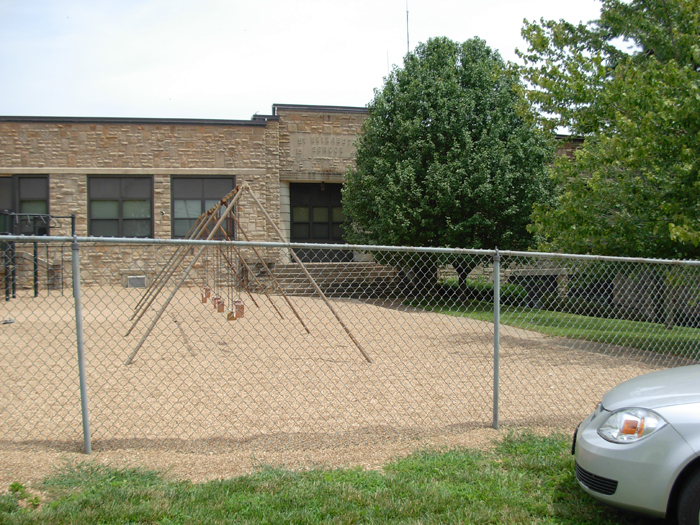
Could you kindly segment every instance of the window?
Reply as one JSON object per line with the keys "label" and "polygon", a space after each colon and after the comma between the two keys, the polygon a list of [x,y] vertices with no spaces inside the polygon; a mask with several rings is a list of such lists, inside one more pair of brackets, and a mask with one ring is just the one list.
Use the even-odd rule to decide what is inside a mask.
{"label": "window", "polygon": [[0,231],[4,232],[27,235],[47,235],[49,231],[49,221],[44,218],[49,212],[49,199],[48,176],[24,175],[16,175],[0,178],[0,212],[8,212],[27,215],[18,215],[14,224],[14,231],[12,222],[9,216],[3,213],[0,217]]}
{"label": "window", "polygon": [[[290,188],[291,226],[291,240],[295,242],[319,244],[338,244],[343,242],[345,217],[343,212],[342,203],[341,184],[329,183],[291,183]],[[349,250],[335,250],[298,248],[294,251],[300,259],[306,262],[353,261],[353,252]]]}
{"label": "window", "polygon": [[10,217],[3,212],[10,212],[14,211],[13,200],[13,182],[12,177],[2,177],[0,180],[0,233],[11,233],[11,223],[9,218]]}
{"label": "window", "polygon": [[293,241],[317,243],[343,243],[343,226],[345,219],[341,202],[341,184],[312,184],[306,183],[304,184],[291,184],[290,189],[291,211],[291,237]]}
{"label": "window", "polygon": [[153,237],[153,182],[151,177],[89,177],[88,182],[88,203],[89,235],[101,237]]}
{"label": "window", "polygon": [[213,206],[235,188],[235,177],[173,177],[171,183],[172,211],[172,238],[183,238],[188,234],[199,216]]}

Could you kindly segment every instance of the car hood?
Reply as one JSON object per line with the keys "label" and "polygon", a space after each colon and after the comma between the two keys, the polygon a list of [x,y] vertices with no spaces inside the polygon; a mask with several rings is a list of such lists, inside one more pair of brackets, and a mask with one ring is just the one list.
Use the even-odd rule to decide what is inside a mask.
{"label": "car hood", "polygon": [[654,372],[637,377],[620,384],[604,395],[602,403],[604,408],[610,411],[628,407],[637,407],[653,409],[667,406],[700,402],[700,365],[695,365]]}

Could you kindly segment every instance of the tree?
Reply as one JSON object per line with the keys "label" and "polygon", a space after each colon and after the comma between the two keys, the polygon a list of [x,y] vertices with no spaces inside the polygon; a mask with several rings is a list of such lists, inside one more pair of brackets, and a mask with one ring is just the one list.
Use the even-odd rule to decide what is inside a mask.
{"label": "tree", "polygon": [[566,126],[572,133],[585,137],[585,144],[573,159],[559,158],[552,171],[553,179],[560,191],[556,201],[538,205],[531,230],[543,237],[543,249],[610,255],[673,258],[700,258],[700,46],[700,0],[602,0],[601,19],[584,24],[575,25],[562,21],[526,22],[522,33],[529,45],[527,53],[520,53],[526,64],[522,72],[533,87],[528,96],[539,107],[545,127]]}
{"label": "tree", "polygon": [[[414,52],[406,55],[403,68],[394,68],[368,106],[369,115],[357,144],[356,166],[348,171],[343,190],[343,204],[346,217],[346,239],[352,243],[441,247],[524,249],[531,245],[534,236],[527,229],[534,204],[545,202],[551,194],[551,186],[544,168],[554,155],[551,137],[538,127],[524,95],[517,71],[510,67],[479,38],[460,43],[444,38],[434,38],[417,46]],[[470,272],[469,264],[457,265],[461,280]]]}

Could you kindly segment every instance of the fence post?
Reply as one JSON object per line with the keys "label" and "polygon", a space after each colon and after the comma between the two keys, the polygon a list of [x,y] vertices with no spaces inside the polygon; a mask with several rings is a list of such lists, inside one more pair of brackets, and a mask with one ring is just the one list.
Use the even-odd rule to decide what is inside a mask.
{"label": "fence post", "polygon": [[3,242],[2,245],[3,253],[4,275],[5,301],[10,301],[11,293],[11,278],[10,269],[11,263],[10,254],[11,246],[10,242]]}
{"label": "fence post", "polygon": [[17,298],[16,297],[17,273],[16,268],[17,259],[16,256],[16,244],[13,240],[10,244],[10,271],[11,279],[10,277],[11,289],[11,294],[13,299]]}
{"label": "fence post", "polygon": [[77,236],[73,236],[72,249],[72,270],[73,290],[75,309],[79,374],[81,406],[84,440],[84,448],[85,454],[91,454],[91,443],[87,394],[84,349],[81,298],[80,281],[79,246],[77,240]]}
{"label": "fence post", "polygon": [[[38,297],[38,289],[39,285],[38,281],[39,277],[39,270],[38,243],[34,241],[33,246],[33,281],[34,297]],[[33,235],[36,236],[37,234],[37,227],[36,216],[33,219]]]}
{"label": "fence post", "polygon": [[[11,295],[14,300],[16,297],[16,282],[17,278],[16,267],[16,245],[15,241],[10,241],[10,250],[9,254],[10,260],[10,273]],[[15,236],[17,233],[18,226],[16,214],[12,214],[12,224],[11,233]]]}
{"label": "fence post", "polygon": [[500,256],[497,247],[493,257],[493,276],[494,308],[494,367],[493,404],[493,428],[498,430],[499,422],[498,418],[499,414],[499,370],[500,364],[499,360],[500,344]]}

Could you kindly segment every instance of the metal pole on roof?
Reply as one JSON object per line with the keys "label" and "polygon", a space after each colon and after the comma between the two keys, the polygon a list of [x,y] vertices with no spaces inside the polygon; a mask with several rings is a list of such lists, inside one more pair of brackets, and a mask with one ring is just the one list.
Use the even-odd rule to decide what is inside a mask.
{"label": "metal pole on roof", "polygon": [[410,49],[409,30],[409,17],[408,4],[407,0],[406,1],[406,15],[407,35],[407,53],[410,53]]}

